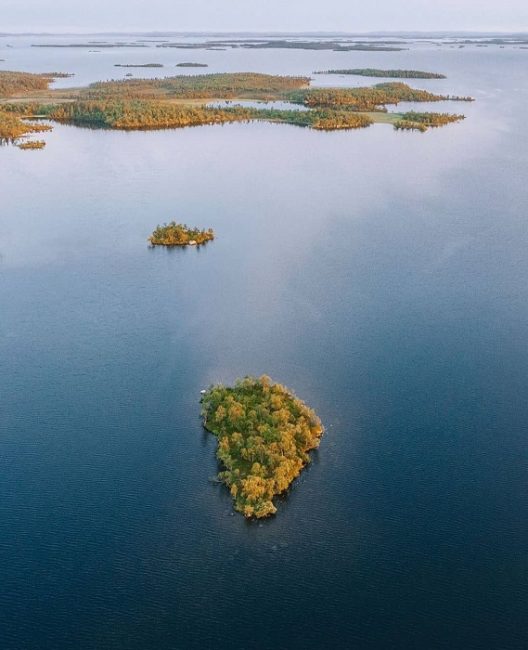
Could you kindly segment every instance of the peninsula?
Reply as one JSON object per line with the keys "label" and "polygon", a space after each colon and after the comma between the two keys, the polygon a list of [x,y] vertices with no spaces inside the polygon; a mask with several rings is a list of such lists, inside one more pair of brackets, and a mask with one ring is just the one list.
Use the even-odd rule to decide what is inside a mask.
{"label": "peninsula", "polygon": [[451,123],[457,122],[466,119],[464,115],[449,114],[441,113],[420,113],[413,111],[401,114],[399,119],[394,123],[394,128],[398,130],[415,130],[423,132],[427,131],[431,127],[436,128]]}
{"label": "peninsula", "polygon": [[363,69],[334,69],[323,71],[317,71],[313,74],[346,75],[350,75],[370,77],[409,79],[447,79],[444,74],[435,73],[416,70],[392,69],[361,68]]}
{"label": "peninsula", "polygon": [[218,477],[229,489],[234,501],[235,510],[241,513],[247,518],[263,518],[275,514],[277,509],[273,502],[274,497],[284,493],[310,460],[309,451],[318,447],[324,428],[318,416],[286,387],[273,381],[266,375],[259,378],[247,377],[237,381],[233,387],[218,385],[210,387],[202,398],[202,412],[204,427],[218,438],[217,457],[223,468]]}

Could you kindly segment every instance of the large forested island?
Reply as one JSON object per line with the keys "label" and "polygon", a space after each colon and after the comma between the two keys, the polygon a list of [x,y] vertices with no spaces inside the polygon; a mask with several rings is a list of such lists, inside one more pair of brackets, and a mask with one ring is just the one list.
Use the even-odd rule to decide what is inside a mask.
{"label": "large forested island", "polygon": [[214,233],[212,229],[205,230],[205,229],[192,228],[184,224],[180,224],[173,221],[162,226],[158,225],[148,240],[152,246],[191,246],[203,244],[214,239]]}
{"label": "large forested island", "polygon": [[248,518],[263,518],[274,514],[277,509],[273,502],[274,497],[285,492],[306,464],[310,462],[309,451],[318,447],[324,429],[317,415],[285,386],[275,383],[266,375],[259,378],[250,377],[237,381],[232,388],[221,385],[212,386],[202,398],[202,412],[204,427],[218,438],[217,456],[223,468],[218,478],[227,485],[234,500],[235,509]]}
{"label": "large forested island", "polygon": [[[365,87],[339,88],[311,88],[309,78],[271,75],[256,73],[226,73],[178,76],[155,79],[129,79],[94,83],[84,88],[52,89],[48,86],[59,73],[37,74],[14,72],[0,72],[0,140],[17,143],[17,139],[40,128],[38,124],[27,122],[28,118],[46,118],[52,121],[107,128],[128,130],[163,129],[258,120],[290,124],[321,130],[351,129],[367,127],[376,122],[389,123],[400,129],[406,120],[401,113],[389,112],[387,107],[409,102],[471,101],[471,97],[451,96],[413,88],[403,82],[387,82]],[[454,114],[450,120],[443,114],[427,113],[427,119],[413,120],[422,130],[459,120],[462,116]],[[281,109],[241,106],[236,103],[243,100],[278,101],[290,103],[292,108]],[[232,104],[220,107],[213,103],[226,99]]]}

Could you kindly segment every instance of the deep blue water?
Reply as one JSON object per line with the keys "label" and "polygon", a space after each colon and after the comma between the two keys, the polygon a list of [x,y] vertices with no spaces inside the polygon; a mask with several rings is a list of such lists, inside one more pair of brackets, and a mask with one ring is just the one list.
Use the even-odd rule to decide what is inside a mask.
{"label": "deep blue water", "polygon": [[[414,85],[474,95],[478,101],[461,107],[467,121],[425,134],[396,132],[384,124],[357,132],[321,133],[284,125],[242,124],[162,132],[120,133],[55,126],[44,152],[0,148],[0,643],[2,650],[336,649],[363,648],[518,650],[528,647],[527,477],[528,271],[528,134],[526,123],[528,52],[511,49],[454,50],[423,46],[404,53],[244,52],[246,68],[308,75],[312,70],[360,65],[410,66],[447,72],[450,79]],[[201,429],[198,391],[213,382],[264,372],[289,386],[318,411],[328,430],[311,464],[281,503],[276,518],[255,524],[233,514],[228,491],[208,480],[216,474],[215,439]],[[174,218],[216,230],[218,239],[199,250],[148,249],[145,240],[156,224]],[[42,66],[77,71],[87,81],[93,80],[87,52],[41,50]],[[35,69],[35,51],[16,45],[3,68]],[[206,52],[231,70],[242,53]],[[152,54],[136,49],[118,57],[149,62]],[[183,50],[181,60],[204,59]]]}

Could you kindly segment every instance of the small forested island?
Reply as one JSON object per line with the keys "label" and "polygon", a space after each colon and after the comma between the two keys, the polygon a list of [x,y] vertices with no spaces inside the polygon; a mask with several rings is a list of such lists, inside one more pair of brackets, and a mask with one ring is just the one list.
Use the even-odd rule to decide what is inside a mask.
{"label": "small forested island", "polygon": [[157,227],[149,238],[149,241],[152,246],[191,246],[203,244],[214,239],[215,235],[213,229],[203,230],[195,228],[191,228],[185,224],[180,224],[173,221],[171,223],[157,226]]}
{"label": "small forested island", "polygon": [[22,142],[17,145],[19,149],[24,150],[30,150],[41,149],[45,148],[46,144],[46,142],[41,140],[36,140],[32,141],[28,141]]}
{"label": "small forested island", "polygon": [[417,130],[423,132],[427,131],[431,127],[440,127],[450,123],[458,122],[465,119],[464,115],[449,114],[443,113],[431,113],[433,112],[421,113],[411,111],[400,115],[399,119],[394,124],[394,128],[398,130]]}
{"label": "small forested island", "polygon": [[176,64],[176,67],[185,68],[207,68],[208,64],[193,62],[184,62]]}
{"label": "small forested island", "polygon": [[237,381],[233,387],[218,385],[210,387],[202,398],[202,414],[204,427],[218,438],[217,458],[224,468],[218,477],[229,489],[234,501],[234,508],[248,518],[263,518],[275,514],[277,509],[273,502],[274,497],[284,493],[310,460],[309,452],[318,447],[324,428],[316,413],[284,386],[273,382],[268,376],[248,377]]}
{"label": "small forested island", "polygon": [[313,74],[347,75],[386,78],[415,79],[447,79],[444,74],[435,73],[415,70],[362,68],[364,69],[334,69],[323,71],[317,71]]}

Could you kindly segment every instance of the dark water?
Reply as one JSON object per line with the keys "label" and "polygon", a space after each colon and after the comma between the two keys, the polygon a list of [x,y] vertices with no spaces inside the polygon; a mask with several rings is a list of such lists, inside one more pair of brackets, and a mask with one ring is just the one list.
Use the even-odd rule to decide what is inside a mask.
{"label": "dark water", "polygon": [[[167,132],[115,133],[56,126],[43,152],[0,149],[0,647],[4,650],[200,649],[441,648],[518,650],[528,647],[527,481],[528,265],[527,197],[528,145],[526,122],[528,52],[510,50],[450,51],[430,48],[402,54],[266,52],[271,71],[306,72],[333,63],[412,64],[450,73],[451,80],[426,84],[477,96],[465,122],[426,134],[398,133],[383,124],[361,132],[319,133],[282,125],[236,125]],[[216,473],[215,442],[199,425],[199,390],[210,383],[262,371],[290,386],[318,412],[328,428],[320,449],[273,519],[258,525],[233,516],[228,491],[208,481]],[[219,239],[198,251],[147,249],[146,238],[156,224],[172,217],[215,229]]]}

